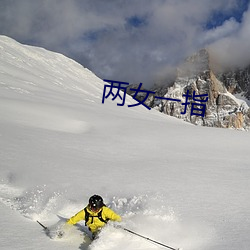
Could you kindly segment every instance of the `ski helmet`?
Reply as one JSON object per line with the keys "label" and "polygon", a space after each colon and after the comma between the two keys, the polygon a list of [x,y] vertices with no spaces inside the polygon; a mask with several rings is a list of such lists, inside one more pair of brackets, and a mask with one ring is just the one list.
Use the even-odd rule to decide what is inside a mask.
{"label": "ski helmet", "polygon": [[91,196],[89,200],[89,204],[90,208],[94,210],[98,210],[103,207],[104,204],[103,201],[102,197],[98,195],[95,195]]}

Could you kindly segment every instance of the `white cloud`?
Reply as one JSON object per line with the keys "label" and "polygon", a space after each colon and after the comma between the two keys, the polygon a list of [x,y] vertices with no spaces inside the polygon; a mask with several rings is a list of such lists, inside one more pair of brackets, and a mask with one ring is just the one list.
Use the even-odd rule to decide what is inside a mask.
{"label": "white cloud", "polygon": [[[0,33],[8,35],[20,41],[34,43],[52,50],[56,50],[76,59],[103,78],[109,78],[124,81],[149,83],[155,80],[155,76],[162,78],[167,70],[184,58],[202,47],[211,43],[220,50],[222,43],[229,47],[239,39],[229,35],[238,33],[241,40],[249,38],[249,26],[245,25],[247,21],[247,13],[244,19],[244,23],[240,24],[233,19],[226,20],[221,26],[209,31],[203,29],[215,11],[221,11],[228,14],[238,5],[238,0],[199,0],[157,0],[153,1],[149,0],[74,0],[70,1],[64,0],[53,0],[35,1],[29,0],[15,1],[1,0],[0,5]],[[143,20],[143,25],[131,25],[132,16]]]}
{"label": "white cloud", "polygon": [[234,32],[228,34],[227,36],[217,40],[210,45],[210,49],[214,56],[216,61],[221,64],[227,67],[244,66],[250,64],[250,58],[249,54],[250,48],[250,8],[245,12],[241,23],[239,23],[237,29],[234,30]]}
{"label": "white cloud", "polygon": [[230,36],[238,31],[240,27],[240,25],[233,17],[228,20],[225,21],[222,25],[215,28],[209,30],[205,30],[203,34],[201,34],[200,39],[201,44],[210,44],[215,41],[217,41],[226,37]]}

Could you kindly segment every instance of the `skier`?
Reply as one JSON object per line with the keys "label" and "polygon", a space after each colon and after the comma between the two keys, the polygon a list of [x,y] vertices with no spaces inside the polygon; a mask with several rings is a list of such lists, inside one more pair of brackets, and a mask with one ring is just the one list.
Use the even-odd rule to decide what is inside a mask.
{"label": "skier", "polygon": [[92,233],[92,238],[94,239],[97,235],[101,228],[105,226],[105,225],[109,220],[121,222],[121,217],[112,210],[110,208],[106,207],[101,196],[97,195],[94,195],[89,198],[89,203],[86,207],[70,218],[67,222],[67,224],[71,225],[75,224],[81,220],[85,220],[85,224],[89,229]]}

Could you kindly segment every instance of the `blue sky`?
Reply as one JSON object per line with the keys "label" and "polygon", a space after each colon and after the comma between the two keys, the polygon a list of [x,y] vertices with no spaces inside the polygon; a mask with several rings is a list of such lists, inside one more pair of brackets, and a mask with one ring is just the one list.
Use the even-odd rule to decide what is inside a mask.
{"label": "blue sky", "polygon": [[140,0],[54,0],[35,1],[30,0],[0,0],[0,34],[9,36],[23,43],[39,46],[62,53],[78,61],[102,78],[128,82],[150,84],[167,80],[171,74],[172,70],[185,58],[200,49],[206,47],[210,48],[217,61],[226,64],[245,64],[250,63],[249,57],[250,45],[250,19],[249,0]]}
{"label": "blue sky", "polygon": [[211,18],[207,21],[206,28],[209,29],[215,28],[218,26],[222,26],[225,21],[233,17],[237,22],[241,23],[244,12],[246,12],[248,8],[249,0],[242,0],[238,1],[236,8],[234,8],[228,13],[224,13],[223,10],[217,10],[211,13]]}

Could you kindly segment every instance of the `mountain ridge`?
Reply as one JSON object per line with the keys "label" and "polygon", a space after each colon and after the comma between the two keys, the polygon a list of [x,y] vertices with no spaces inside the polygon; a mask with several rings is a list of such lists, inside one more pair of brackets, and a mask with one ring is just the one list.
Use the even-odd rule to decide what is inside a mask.
{"label": "mountain ridge", "polygon": [[[205,49],[202,49],[186,59],[177,69],[176,79],[174,81],[170,86],[168,84],[159,86],[155,85],[152,89],[158,96],[175,99],[177,98],[184,102],[183,94],[187,93],[187,89],[192,94],[194,90],[199,95],[208,94],[208,100],[206,104],[206,109],[204,117],[191,115],[191,109],[188,105],[186,114],[182,114],[183,108],[183,104],[174,102],[170,100],[165,100],[159,101],[154,96],[150,96],[146,102],[150,106],[168,115],[173,116],[194,124],[203,126],[228,128],[248,130],[250,126],[250,110],[248,105],[250,94],[250,66],[245,69],[239,69],[223,72],[217,71],[213,66],[209,50]],[[203,102],[195,102],[200,106]],[[192,103],[191,97],[189,100]]]}

